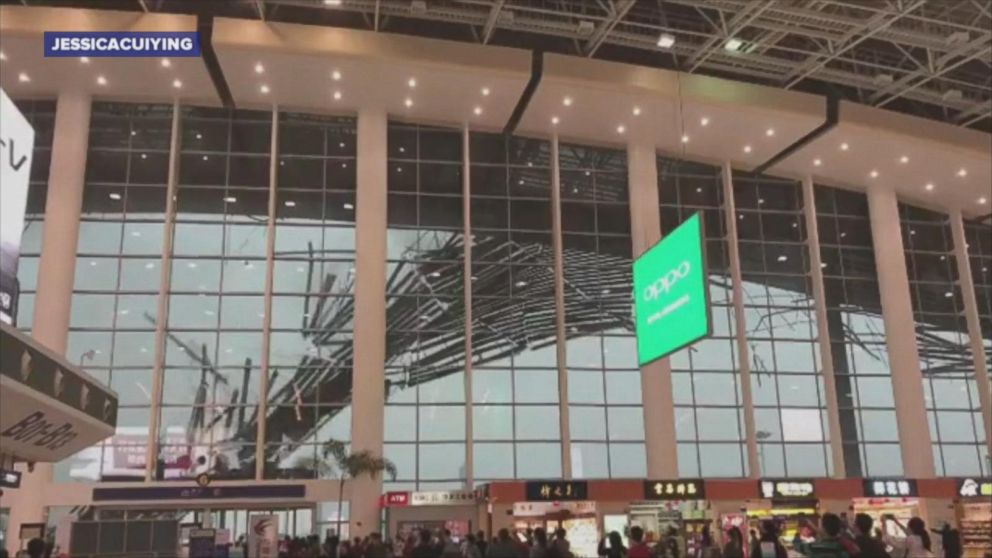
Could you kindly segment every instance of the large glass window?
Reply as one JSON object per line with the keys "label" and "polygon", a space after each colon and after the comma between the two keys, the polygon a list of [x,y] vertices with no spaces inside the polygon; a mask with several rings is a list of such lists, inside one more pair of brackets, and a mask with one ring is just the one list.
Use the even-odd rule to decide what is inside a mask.
{"label": "large glass window", "polygon": [[810,271],[801,187],[796,182],[735,171],[733,178],[745,314],[759,456],[762,474],[768,476],[829,476],[832,464],[828,458],[828,430],[817,340],[818,330],[809,275]]}
{"label": "large glass window", "polygon": [[83,200],[66,358],[116,391],[120,399],[116,435],[60,464],[55,477],[59,480],[144,480],[146,460],[144,452],[148,441],[159,290],[167,191],[172,112],[171,106],[93,103]]}
{"label": "large glass window", "polygon": [[465,477],[465,323],[463,274],[464,248],[462,177],[462,136],[459,130],[390,122],[388,132],[388,206],[386,298],[386,352],[387,402],[385,410],[385,455],[397,464],[399,475],[390,488],[414,487],[427,490],[462,487]]}
{"label": "large glass window", "polygon": [[985,455],[984,428],[974,376],[974,369],[955,256],[949,218],[945,215],[905,204],[899,204],[901,227],[913,308],[917,342],[936,470],[939,476],[987,475],[990,471]]}
{"label": "large glass window", "polygon": [[[986,367],[992,381],[992,221],[987,217],[984,221],[965,222],[965,229],[970,265],[974,286],[983,345],[986,357]],[[992,471],[991,458],[986,454],[984,461],[988,467],[987,471]]]}
{"label": "large glass window", "polygon": [[559,477],[561,473],[561,453],[555,319],[550,160],[549,141],[477,132],[470,137],[471,178],[473,389],[474,477],[477,482],[502,479]]}
{"label": "large glass window", "polygon": [[569,144],[561,144],[559,151],[566,346],[572,473],[577,478],[642,477],[646,474],[643,415],[641,405],[639,371],[633,327],[632,290],[632,246],[626,152]]}
{"label": "large glass window", "polygon": [[670,231],[697,212],[703,214],[713,333],[711,337],[672,355],[671,359],[680,477],[744,477],[747,472],[739,373],[735,342],[736,326],[733,317],[733,293],[728,256],[723,184],[720,167],[658,157],[659,194],[662,232]]}
{"label": "large glass window", "polygon": [[330,439],[345,441],[350,440],[352,379],[355,258],[355,176],[356,120],[352,117],[323,117],[286,113],[280,115],[273,288],[269,366],[270,385],[266,432],[266,477],[320,477],[331,473],[322,461],[321,445]]}
{"label": "large glass window", "polygon": [[817,218],[831,352],[833,363],[846,474],[850,476],[878,477],[903,475],[903,472],[890,371],[867,201],[866,194],[817,185],[815,189]]}

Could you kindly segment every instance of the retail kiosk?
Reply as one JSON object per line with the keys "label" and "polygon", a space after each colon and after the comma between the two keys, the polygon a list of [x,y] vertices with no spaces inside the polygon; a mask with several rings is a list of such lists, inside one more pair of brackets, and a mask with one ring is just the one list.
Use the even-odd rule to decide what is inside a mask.
{"label": "retail kiosk", "polygon": [[958,480],[957,485],[956,518],[958,523],[962,541],[964,558],[981,558],[985,553],[992,552],[992,479],[986,478],[964,478]]}

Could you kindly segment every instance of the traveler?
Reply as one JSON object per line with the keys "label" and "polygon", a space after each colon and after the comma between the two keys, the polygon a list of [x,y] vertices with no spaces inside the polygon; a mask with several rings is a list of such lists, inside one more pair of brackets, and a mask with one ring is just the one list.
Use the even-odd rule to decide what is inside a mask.
{"label": "traveler", "polygon": [[609,546],[606,545],[607,538],[602,539],[599,543],[597,552],[600,557],[611,558],[627,558],[627,549],[623,544],[621,535],[616,531],[611,531],[608,536]]}
{"label": "traveler", "polygon": [[511,538],[508,529],[504,528],[498,531],[497,538],[487,548],[486,558],[521,558],[516,544]]}
{"label": "traveler", "polygon": [[432,537],[430,532],[426,529],[421,529],[419,533],[419,542],[413,550],[411,554],[411,558],[439,558],[441,554],[438,549],[432,543]]}
{"label": "traveler", "polygon": [[476,534],[476,543],[479,549],[480,556],[486,556],[488,545],[486,536],[484,531],[480,530]]}
{"label": "traveler", "polygon": [[389,558],[391,554],[383,542],[381,534],[377,533],[373,533],[369,536],[369,540],[365,550],[364,557],[367,558]]}
{"label": "traveler", "polygon": [[442,558],[462,558],[462,553],[460,548],[453,540],[450,530],[444,528],[439,537],[439,547]]}
{"label": "traveler", "polygon": [[548,541],[546,531],[542,528],[536,528],[533,532],[534,541],[529,553],[529,558],[547,558],[548,554]]}
{"label": "traveler", "polygon": [[570,548],[570,543],[567,539],[567,532],[562,528],[555,529],[555,537],[550,547],[549,552],[552,558],[572,558],[572,554]]}
{"label": "traveler", "polygon": [[832,513],[825,513],[821,519],[821,530],[817,529],[805,519],[799,519],[800,527],[807,527],[816,534],[817,538],[814,542],[804,543],[800,537],[801,528],[796,534],[793,541],[794,550],[810,558],[851,558],[857,555],[860,551],[854,543],[841,537],[843,523],[840,517]]}
{"label": "traveler", "polygon": [[324,540],[323,551],[324,558],[338,558],[338,553],[340,542],[339,538],[335,535],[333,536],[329,536]]}
{"label": "traveler", "polygon": [[[887,544],[895,549],[892,554],[899,558],[933,558],[931,546],[931,540],[923,520],[918,517],[911,518],[905,527],[891,515],[885,515],[883,519],[883,539]],[[901,529],[905,535],[905,539],[897,539],[888,535],[888,531],[885,527],[885,522],[891,522]]]}
{"label": "traveler", "polygon": [[872,536],[873,530],[873,521],[872,517],[864,513],[859,513],[855,515],[853,531],[855,535],[854,541],[857,545],[860,551],[857,558],[892,558],[886,550],[886,546],[879,538]]}
{"label": "traveler", "polygon": [[738,527],[731,527],[727,532],[728,540],[723,549],[722,554],[724,558],[744,558],[743,539],[742,533]]}
{"label": "traveler", "polygon": [[630,530],[631,547],[628,550],[628,558],[652,558],[653,554],[653,550],[643,541],[644,537],[644,530],[639,526],[633,526]]}
{"label": "traveler", "polygon": [[668,558],[680,558],[681,550],[681,538],[678,530],[674,527],[669,527],[663,540],[662,538],[660,551],[663,551]]}
{"label": "traveler", "polygon": [[958,530],[951,527],[946,522],[940,530],[930,529],[933,533],[941,535],[941,546],[943,558],[961,558],[963,550],[960,534]]}
{"label": "traveler", "polygon": [[482,554],[479,548],[478,542],[475,535],[470,533],[466,537],[465,543],[463,544],[462,551],[464,558],[482,558]]}
{"label": "traveler", "polygon": [[761,522],[760,527],[761,535],[751,544],[750,551],[750,558],[788,558],[788,552],[782,544],[779,538],[779,533],[777,524],[772,519],[766,519]]}
{"label": "traveler", "polygon": [[32,538],[27,544],[26,550],[28,558],[43,558],[46,546],[44,541],[39,538]]}

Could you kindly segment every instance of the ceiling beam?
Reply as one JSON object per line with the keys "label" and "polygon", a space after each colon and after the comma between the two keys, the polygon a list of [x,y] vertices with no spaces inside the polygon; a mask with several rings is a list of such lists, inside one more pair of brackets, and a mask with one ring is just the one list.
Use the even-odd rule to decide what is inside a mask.
{"label": "ceiling beam", "polygon": [[263,0],[255,0],[254,5],[259,18],[261,21],[265,21],[265,6]]}
{"label": "ceiling beam", "polygon": [[378,32],[380,27],[380,0],[375,0],[373,26],[374,31]]}
{"label": "ceiling beam", "polygon": [[715,48],[721,48],[726,39],[733,36],[768,9],[774,5],[777,0],[767,0],[763,2],[749,4],[732,18],[721,32],[713,35],[689,60],[689,73],[693,72],[713,54]]}
{"label": "ceiling beam", "polygon": [[594,31],[593,35],[587,43],[584,50],[584,55],[588,57],[594,56],[596,52],[606,39],[609,34],[615,27],[626,15],[635,4],[635,0],[619,0],[611,4],[611,12],[610,17],[603,21],[599,27]]}
{"label": "ceiling beam", "polygon": [[[871,103],[882,106],[912,90],[976,58],[992,53],[992,48],[989,44],[989,35],[967,43],[956,50],[946,54],[936,61],[935,66],[940,69],[935,72],[930,72],[919,70],[906,75],[877,92],[870,98]],[[919,78],[924,78],[908,88],[909,84]],[[955,58],[959,59],[950,63]]]}
{"label": "ceiling beam", "polygon": [[150,10],[147,4],[147,0],[138,0],[138,2],[140,6],[144,12],[148,13]]}
{"label": "ceiling beam", "polygon": [[482,43],[486,45],[491,38],[499,18],[500,13],[505,2],[505,0],[497,0],[491,7],[486,21],[484,27],[482,37]]}

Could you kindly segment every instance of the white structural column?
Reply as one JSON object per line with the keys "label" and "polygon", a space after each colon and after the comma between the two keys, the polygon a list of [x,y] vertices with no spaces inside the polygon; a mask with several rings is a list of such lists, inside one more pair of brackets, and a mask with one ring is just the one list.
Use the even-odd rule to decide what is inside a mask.
{"label": "white structural column", "polygon": [[465,125],[462,131],[463,225],[464,244],[463,263],[463,281],[465,317],[465,338],[464,342],[465,354],[464,388],[465,406],[465,490],[474,489],[474,426],[472,345],[472,249],[474,242],[471,230],[471,183],[470,136],[469,127]]}
{"label": "white structural column", "polygon": [[168,322],[169,298],[175,219],[175,204],[179,169],[178,164],[181,146],[181,121],[180,106],[177,100],[173,105],[168,168],[166,208],[160,264],[160,280],[156,316],[155,349],[152,384],[151,409],[148,443],[146,455],[146,481],[154,480],[158,461],[159,447],[158,433],[160,429],[166,343],[166,329]]}
{"label": "white structural column", "polygon": [[564,283],[560,180],[559,141],[556,133],[551,139],[551,193],[554,263],[554,279],[556,319],[556,343],[559,399],[559,418],[561,443],[562,477],[567,480],[572,478],[568,390],[565,308],[564,301]]}
{"label": "white structural column", "polygon": [[258,480],[264,479],[267,431],[267,424],[270,376],[269,370],[270,360],[272,302],[274,275],[274,262],[276,225],[277,189],[279,162],[279,106],[273,106],[271,117],[269,186],[267,231],[266,236],[266,261],[262,326],[263,331],[260,364],[258,415],[256,441],[256,468],[255,475]]}
{"label": "white structural column", "polygon": [[[386,318],[385,289],[387,236],[387,114],[383,109],[360,109],[358,116],[357,145],[356,253],[355,308],[360,309],[354,316],[354,362],[353,369],[351,447],[353,451],[366,450],[382,456],[384,431],[385,378],[384,374]],[[379,530],[379,500],[382,490],[382,477],[372,479],[366,477],[351,482],[350,503],[350,534],[363,535]]]}
{"label": "white structural column", "polygon": [[[678,478],[678,460],[676,439],[674,403],[670,359],[666,357],[641,367],[641,383],[645,441],[648,477],[657,479]],[[628,174],[628,190],[631,213],[631,230],[633,257],[637,257],[660,240],[661,236],[656,149],[652,143],[642,143],[627,144]]]}
{"label": "white structural column", "polygon": [[[39,266],[32,332],[32,337],[44,346],[58,354],[65,354],[67,342],[86,165],[91,106],[89,94],[73,91],[60,94],[57,101],[44,223],[42,248]],[[19,532],[21,524],[45,521],[44,487],[52,481],[53,468],[51,464],[36,464],[33,473],[24,473],[19,489],[4,489],[3,504],[10,509],[5,543],[11,552],[20,548]]]}
{"label": "white structural column", "polygon": [[839,414],[836,384],[826,304],[825,291],[821,261],[820,246],[813,179],[807,175],[802,181],[802,189],[807,235],[807,243],[810,260],[810,271],[815,304],[815,312],[818,328],[817,333],[821,359],[820,372],[823,378],[825,393],[833,476],[842,479],[846,474]]}
{"label": "white structural column", "polygon": [[935,473],[930,433],[927,418],[908,277],[896,194],[891,187],[876,186],[868,189],[869,212],[891,375],[904,472],[905,476],[911,478],[932,478]]}
{"label": "white structural column", "polygon": [[959,286],[962,292],[965,314],[973,360],[975,377],[985,432],[985,442],[992,455],[992,391],[980,323],[974,282],[969,257],[963,217],[959,209],[951,213],[951,224],[959,277]]}
{"label": "white structural column", "polygon": [[756,434],[749,355],[746,334],[746,323],[743,302],[743,284],[739,253],[736,211],[734,195],[732,168],[730,162],[724,162],[722,166],[725,223],[727,230],[728,253],[732,284],[736,338],[738,353],[739,376],[744,415],[745,436],[747,453],[748,473],[751,478],[758,478],[761,474]]}

